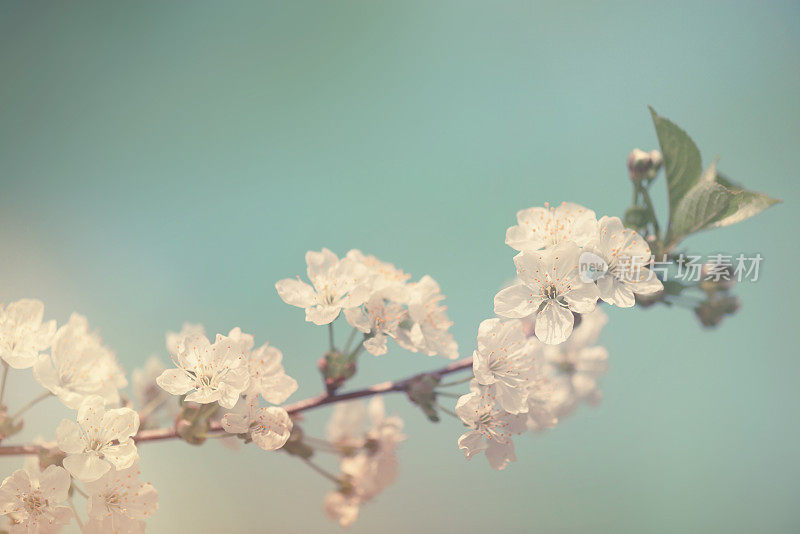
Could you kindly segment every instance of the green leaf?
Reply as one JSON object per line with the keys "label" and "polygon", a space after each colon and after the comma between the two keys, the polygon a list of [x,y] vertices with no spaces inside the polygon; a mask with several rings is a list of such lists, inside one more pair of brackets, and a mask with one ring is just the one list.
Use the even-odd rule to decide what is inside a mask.
{"label": "green leaf", "polygon": [[715,181],[724,187],[732,194],[732,198],[727,207],[715,217],[707,226],[707,228],[716,228],[728,226],[745,220],[758,214],[771,206],[781,202],[781,200],[771,197],[763,193],[747,190],[716,172]]}
{"label": "green leaf", "polygon": [[681,201],[698,182],[702,173],[701,155],[698,148],[686,132],[669,120],[658,115],[651,106],[650,110],[664,161],[664,165],[668,188],[668,192],[670,219],[670,228],[673,223],[675,214]]}
{"label": "green leaf", "polygon": [[711,180],[703,180],[693,187],[680,202],[673,217],[673,227],[671,232],[672,243],[676,243],[685,237],[704,228],[725,210],[733,198],[733,194],[723,186]]}

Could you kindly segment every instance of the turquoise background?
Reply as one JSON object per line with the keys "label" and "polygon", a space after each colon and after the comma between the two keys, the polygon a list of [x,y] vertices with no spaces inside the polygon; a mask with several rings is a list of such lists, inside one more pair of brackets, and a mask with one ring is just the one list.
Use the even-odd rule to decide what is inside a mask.
{"label": "turquoise background", "polygon": [[[603,338],[612,356],[600,407],[584,407],[551,433],[518,439],[518,462],[503,472],[493,472],[482,457],[466,462],[455,445],[463,427],[453,420],[431,425],[400,396],[387,397],[388,407],[405,418],[409,437],[400,450],[401,474],[392,487],[365,508],[351,532],[798,532],[800,364],[797,357],[798,149],[800,138],[800,7],[797,2],[401,2],[148,2],[62,3],[23,1],[0,5],[0,302],[28,296],[44,299],[48,316],[64,322],[73,309],[85,314],[130,370],[154,353],[166,357],[162,336],[188,319],[220,332],[237,325],[284,350],[286,370],[302,383],[293,401],[320,391],[315,364],[326,343],[326,330],[304,323],[302,311],[283,304],[274,291],[275,280],[304,272],[303,252],[326,246],[341,254],[356,247],[395,263],[416,277],[429,273],[443,286],[462,356],[471,354],[478,323],[490,315],[493,295],[514,270],[504,233],[519,208],[566,200],[587,204],[601,214],[622,214],[631,198],[624,161],[632,147],[656,148],[647,103],[685,128],[700,146],[706,164],[719,153],[721,171],[751,187],[784,199],[785,203],[746,223],[690,239],[685,249],[699,253],[762,253],[761,280],[737,287],[744,308],[715,331],[703,331],[688,309],[614,310]],[[150,522],[150,532],[337,532],[320,508],[329,484],[293,458],[249,448],[234,454],[215,442],[198,448],[176,442],[142,445],[141,468],[160,491],[161,510]],[[394,348],[383,358],[364,357],[354,387],[435,368],[446,362]],[[69,413],[52,400],[37,407],[19,439],[52,438],[56,421]],[[8,401],[17,407],[37,393],[29,371],[12,373]],[[308,430],[320,436],[329,410],[309,414]],[[2,460],[2,474],[17,468],[17,459]]]}

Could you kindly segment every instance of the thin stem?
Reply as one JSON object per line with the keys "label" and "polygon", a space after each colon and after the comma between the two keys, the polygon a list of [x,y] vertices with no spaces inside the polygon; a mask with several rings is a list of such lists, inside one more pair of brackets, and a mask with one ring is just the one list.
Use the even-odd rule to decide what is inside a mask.
{"label": "thin stem", "polygon": [[660,230],[653,204],[647,189],[643,187],[640,188],[642,197],[644,200],[649,213],[651,221],[653,225],[654,233],[656,237],[660,239]]}
{"label": "thin stem", "polygon": [[75,519],[78,524],[80,529],[83,530],[84,525],[83,524],[73,502],[73,498],[70,494],[68,501],[69,505],[73,512]]}
{"label": "thin stem", "polygon": [[333,322],[332,322],[328,324],[329,342],[329,347],[331,352],[335,352],[334,331]]}
{"label": "thin stem", "polygon": [[159,408],[163,403],[167,401],[170,395],[165,392],[160,392],[158,396],[150,401],[139,413],[140,420],[144,420]]}
{"label": "thin stem", "polygon": [[437,397],[439,396],[457,399],[461,397],[461,395],[456,394],[452,393],[439,391],[435,391]]}
{"label": "thin stem", "polygon": [[354,327],[353,327],[346,341],[346,343],[343,349],[343,353],[348,353],[350,349],[350,346],[352,343],[358,330]]}
{"label": "thin stem", "polygon": [[74,484],[74,480],[72,486],[74,490],[75,491],[79,493],[79,494],[88,499],[89,497],[89,495],[80,488]]}
{"label": "thin stem", "polygon": [[474,377],[470,376],[454,381],[441,383],[436,387],[449,387],[462,384],[468,382]]}
{"label": "thin stem", "polygon": [[53,395],[50,391],[46,391],[30,401],[26,404],[20,409],[12,416],[12,421],[17,419],[19,417],[25,412],[39,402]]}
{"label": "thin stem", "polygon": [[0,385],[0,405],[2,405],[2,401],[4,397],[6,386],[6,382],[9,369],[9,364],[3,360],[2,364],[3,366],[2,381]]}
{"label": "thin stem", "polygon": [[435,403],[436,407],[443,412],[455,418],[460,420],[461,418],[453,411],[437,402],[438,403]]}
{"label": "thin stem", "polygon": [[309,459],[300,457],[305,463],[315,471],[325,477],[337,484],[341,483],[340,482],[339,478],[326,470]]}

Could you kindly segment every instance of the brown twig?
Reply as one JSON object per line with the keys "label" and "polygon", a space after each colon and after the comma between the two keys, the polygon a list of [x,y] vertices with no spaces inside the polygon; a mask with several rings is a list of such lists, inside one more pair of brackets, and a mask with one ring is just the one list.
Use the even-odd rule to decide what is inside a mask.
{"label": "brown twig", "polygon": [[[419,374],[396,381],[389,381],[372,385],[366,388],[345,393],[335,394],[324,393],[283,406],[290,415],[295,415],[319,407],[343,401],[394,392],[405,391],[411,381],[422,376],[431,375],[440,378],[446,375],[472,367],[472,357],[467,357],[456,361],[440,369]],[[136,443],[174,439],[179,437],[174,427],[167,428],[145,429],[138,432],[133,438]],[[9,445],[0,447],[0,456],[19,455],[35,455],[54,446],[42,445]],[[220,423],[216,422],[209,426],[209,431],[222,430]]]}

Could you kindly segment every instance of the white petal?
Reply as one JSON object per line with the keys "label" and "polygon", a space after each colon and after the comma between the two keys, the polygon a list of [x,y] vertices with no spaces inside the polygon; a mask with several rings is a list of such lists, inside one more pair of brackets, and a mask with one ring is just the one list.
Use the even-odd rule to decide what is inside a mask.
{"label": "white petal", "polygon": [[308,284],[300,280],[294,279],[284,279],[279,281],[275,284],[276,290],[283,301],[293,306],[304,308],[312,306],[316,300],[316,294],[313,288]]}
{"label": "white petal", "polygon": [[256,419],[258,426],[253,430],[252,435],[253,442],[262,449],[267,450],[274,450],[278,449],[284,445],[290,436],[293,425],[291,418],[283,408],[275,407],[262,408],[257,412]]}
{"label": "white petal", "polygon": [[98,479],[111,469],[111,465],[107,462],[100,459],[96,453],[92,452],[86,452],[81,454],[69,455],[62,461],[64,466],[74,477],[83,482],[91,482]]}
{"label": "white petal", "polygon": [[161,374],[156,380],[156,383],[164,390],[173,395],[183,395],[195,388],[195,381],[187,375],[187,373],[180,369],[168,369]]}
{"label": "white petal", "polygon": [[535,296],[529,287],[521,283],[518,283],[498,292],[494,299],[494,310],[497,315],[510,318],[523,318],[531,315],[536,312],[541,301],[541,299]]}
{"label": "white petal", "polygon": [[544,343],[549,344],[559,344],[566,340],[570,335],[572,331],[574,323],[574,317],[571,311],[556,304],[549,302],[542,311],[538,313],[535,323],[535,334],[538,339]]}
{"label": "white petal", "polygon": [[86,443],[82,437],[82,432],[77,422],[65,419],[61,421],[56,430],[56,437],[59,448],[63,451],[69,454],[77,454],[83,452],[86,448]]}

